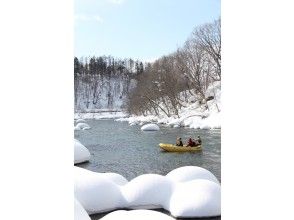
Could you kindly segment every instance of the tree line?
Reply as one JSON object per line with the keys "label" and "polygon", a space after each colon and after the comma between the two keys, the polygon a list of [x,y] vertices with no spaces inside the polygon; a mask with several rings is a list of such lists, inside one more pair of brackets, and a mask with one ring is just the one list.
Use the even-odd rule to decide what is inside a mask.
{"label": "tree line", "polygon": [[139,60],[115,58],[111,56],[103,56],[97,57],[93,56],[89,57],[74,58],[74,77],[75,111],[82,111],[86,109],[105,108],[111,109],[121,107],[116,105],[117,101],[123,102],[127,98],[130,88],[132,80],[135,76],[144,73],[144,64]]}
{"label": "tree line", "polygon": [[208,86],[213,82],[221,80],[221,21],[218,19],[212,22],[195,27],[193,31],[182,47],[178,48],[175,52],[162,57],[151,63],[144,63],[140,61],[131,59],[120,59],[110,56],[74,58],[75,94],[75,110],[91,108],[115,108],[115,103],[119,101],[122,105],[120,107],[125,109],[128,113],[138,115],[159,114],[163,113],[168,116],[179,114],[179,110],[187,100],[187,98],[193,96],[197,102],[201,102],[208,108],[206,102],[210,97],[205,97],[205,92]]}
{"label": "tree line", "polygon": [[185,100],[189,95],[194,96],[197,101],[202,103],[208,108],[206,101],[214,97],[205,97],[205,92],[208,86],[213,82],[221,80],[221,22],[219,18],[213,22],[202,25],[195,28],[190,36],[186,41],[183,46],[173,53],[162,57],[150,64],[148,64],[144,70],[144,74],[137,76],[137,86],[129,95],[126,106],[129,113],[137,115],[143,115],[152,114],[159,115],[162,111],[166,116],[177,115]]}

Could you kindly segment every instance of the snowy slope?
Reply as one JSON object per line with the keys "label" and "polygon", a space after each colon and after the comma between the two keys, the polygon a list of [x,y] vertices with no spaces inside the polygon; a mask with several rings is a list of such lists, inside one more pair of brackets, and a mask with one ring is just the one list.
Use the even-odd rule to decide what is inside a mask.
{"label": "snowy slope", "polygon": [[215,98],[207,102],[208,110],[204,103],[195,102],[195,100],[193,96],[188,97],[187,100],[182,103],[183,107],[179,110],[179,118],[175,115],[168,117],[163,113],[158,116],[153,115],[143,116],[132,116],[124,118],[116,119],[118,121],[128,121],[130,125],[138,124],[142,125],[142,124],[151,122],[161,124],[166,124],[172,127],[188,127],[198,129],[216,129],[221,128],[221,83],[222,82],[218,81],[209,86],[205,94],[206,98],[212,96]]}

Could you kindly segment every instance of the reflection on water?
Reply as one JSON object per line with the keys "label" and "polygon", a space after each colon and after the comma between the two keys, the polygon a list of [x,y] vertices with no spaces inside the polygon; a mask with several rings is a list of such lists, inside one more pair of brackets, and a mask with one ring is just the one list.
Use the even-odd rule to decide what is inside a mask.
{"label": "reflection on water", "polygon": [[[75,131],[75,138],[81,141],[89,150],[91,154],[90,162],[78,165],[79,166],[97,172],[114,172],[122,175],[130,180],[142,174],[153,173],[165,175],[172,170],[179,167],[191,165],[203,167],[210,171],[221,181],[221,130],[198,130],[186,128],[172,128],[161,126],[161,131],[149,132],[140,131],[140,126],[131,126],[126,122],[117,122],[113,120],[88,120],[87,123],[91,126],[91,130],[79,131]],[[164,152],[158,146],[159,143],[174,143],[177,137],[182,137],[183,141],[191,137],[197,138],[197,135],[201,135],[203,151],[201,152],[172,153]],[[92,219],[99,219],[101,215],[94,215]],[[219,217],[212,219],[221,219]]]}

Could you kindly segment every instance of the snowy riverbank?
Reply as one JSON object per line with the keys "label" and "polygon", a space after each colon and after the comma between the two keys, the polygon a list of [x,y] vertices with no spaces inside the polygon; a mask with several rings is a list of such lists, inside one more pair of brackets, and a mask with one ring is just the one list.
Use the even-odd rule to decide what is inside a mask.
{"label": "snowy riverbank", "polygon": [[209,100],[206,104],[197,102],[193,96],[189,97],[186,102],[185,100],[181,103],[183,107],[179,111],[179,116],[173,115],[169,117],[162,112],[157,116],[156,115],[140,116],[128,115],[127,113],[116,111],[118,112],[102,112],[80,113],[75,113],[75,119],[81,118],[84,119],[114,119],[117,121],[127,121],[131,125],[142,125],[148,123],[164,124],[173,127],[187,127],[197,129],[221,129],[221,82],[215,82],[212,86],[208,87],[205,95],[208,99],[208,97],[213,97],[213,99]]}
{"label": "snowy riverbank", "polygon": [[205,98],[212,97],[214,98],[208,101],[207,102],[207,106],[203,103],[196,102],[194,96],[188,97],[187,101],[184,101],[181,103],[183,107],[179,111],[179,116],[174,115],[168,118],[163,112],[158,116],[151,115],[149,116],[133,116],[126,118],[121,118],[116,121],[129,121],[130,125],[139,124],[141,125],[145,123],[150,122],[161,124],[165,124],[174,127],[187,127],[197,129],[216,129],[221,128],[221,84],[219,81],[208,87],[208,88],[205,94]]}

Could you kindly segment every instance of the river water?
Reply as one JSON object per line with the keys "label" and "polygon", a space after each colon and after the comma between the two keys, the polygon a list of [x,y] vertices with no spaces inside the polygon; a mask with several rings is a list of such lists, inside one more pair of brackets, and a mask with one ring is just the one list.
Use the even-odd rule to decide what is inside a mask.
{"label": "river water", "polygon": [[[221,181],[221,130],[200,130],[185,128],[172,128],[165,126],[160,126],[160,131],[145,132],[140,130],[140,125],[131,126],[126,122],[117,122],[113,120],[87,120],[87,123],[91,126],[90,130],[75,131],[75,138],[88,148],[91,154],[90,162],[76,165],[92,171],[99,172],[114,172],[122,175],[130,181],[132,179],[142,174],[153,173],[165,175],[172,170],[178,167],[192,165],[202,167],[210,171]],[[189,152],[181,153],[173,153],[163,152],[158,145],[160,143],[175,143],[176,137],[181,137],[184,142],[190,137],[195,138],[199,135],[201,135],[203,151],[193,153]],[[103,215],[92,215],[91,219],[98,219]],[[221,219],[219,217],[212,219]]]}

